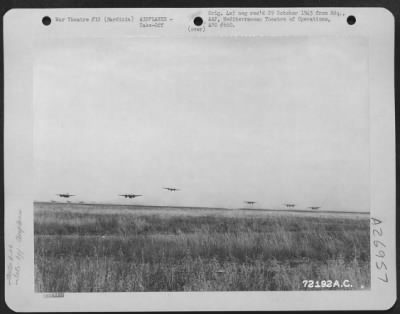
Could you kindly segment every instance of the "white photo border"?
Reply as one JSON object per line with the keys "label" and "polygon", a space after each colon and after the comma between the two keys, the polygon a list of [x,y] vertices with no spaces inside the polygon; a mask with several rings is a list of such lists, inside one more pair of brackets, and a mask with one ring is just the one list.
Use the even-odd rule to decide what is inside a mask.
{"label": "white photo border", "polygon": [[[58,311],[132,311],[285,310],[383,310],[391,308],[396,300],[396,184],[394,78],[394,18],[391,12],[383,8],[321,8],[325,10],[334,10],[356,16],[357,24],[350,28],[345,17],[334,18],[331,23],[272,23],[266,26],[244,23],[237,27],[203,32],[188,32],[195,16],[207,16],[209,10],[225,10],[221,8],[151,9],[14,9],[7,12],[3,18],[4,32],[4,150],[5,232],[5,298],[8,306],[17,312]],[[33,65],[35,40],[42,38],[91,37],[179,36],[183,38],[197,36],[298,36],[302,35],[313,36],[359,36],[368,38],[369,49],[370,149],[371,164],[370,168],[371,204],[370,216],[380,221],[379,226],[383,232],[379,240],[385,243],[385,262],[389,282],[381,281],[382,272],[376,266],[381,260],[376,255],[378,250],[373,241],[378,239],[371,223],[371,289],[367,291],[276,291],[254,292],[140,292],[118,293],[65,293],[63,298],[46,298],[44,294],[34,292],[33,187],[33,144],[32,140],[33,120]],[[74,23],[45,27],[42,23],[43,16],[105,16],[110,14],[117,16],[169,16],[174,20],[162,29],[141,29],[123,24],[100,23],[95,26],[89,23]],[[7,276],[10,265],[18,268],[18,284],[8,284]],[[230,10],[256,10],[256,8],[230,8]],[[17,259],[17,252],[23,252],[23,258]],[[13,262],[7,258],[8,254],[13,256]],[[300,8],[314,10],[319,8]]]}

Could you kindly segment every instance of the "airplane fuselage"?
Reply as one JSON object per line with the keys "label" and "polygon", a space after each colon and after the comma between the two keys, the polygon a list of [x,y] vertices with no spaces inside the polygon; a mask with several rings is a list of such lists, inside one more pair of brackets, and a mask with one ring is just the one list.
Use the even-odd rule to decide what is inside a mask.
{"label": "airplane fuselage", "polygon": [[59,197],[64,198],[68,198],[73,196],[75,195],[65,194],[58,194]]}
{"label": "airplane fuselage", "polygon": [[135,198],[143,195],[128,194],[122,194],[124,195],[119,195],[125,198]]}

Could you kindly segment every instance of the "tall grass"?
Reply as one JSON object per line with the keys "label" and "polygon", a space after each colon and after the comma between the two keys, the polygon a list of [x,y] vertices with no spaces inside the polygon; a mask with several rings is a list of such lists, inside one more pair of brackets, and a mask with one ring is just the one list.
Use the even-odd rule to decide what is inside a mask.
{"label": "tall grass", "polygon": [[35,204],[35,279],[36,291],[45,292],[114,291],[165,291],[302,290],[302,280],[350,280],[354,289],[370,286],[369,263],[369,223],[367,218],[309,217],[267,214],[254,216],[249,212],[244,216],[224,215],[217,211],[213,214],[178,216],[172,213],[155,214],[151,212],[139,214],[119,211],[93,214],[87,211],[57,210],[58,204]]}

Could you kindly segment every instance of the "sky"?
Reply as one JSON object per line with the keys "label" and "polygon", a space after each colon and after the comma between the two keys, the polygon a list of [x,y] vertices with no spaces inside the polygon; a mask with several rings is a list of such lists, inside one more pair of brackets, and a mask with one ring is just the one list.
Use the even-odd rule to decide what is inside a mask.
{"label": "sky", "polygon": [[[369,149],[368,54],[367,43],[363,38],[292,37],[131,38],[64,39],[40,42],[36,48],[34,68],[34,139],[35,199],[45,201],[57,199],[56,193],[76,193],[75,200],[130,204],[179,206],[199,206],[237,208],[245,206],[244,201],[256,201],[259,208],[281,208],[283,203],[295,203],[299,209],[317,205],[326,210],[354,210],[369,211]],[[117,195],[127,193],[144,194],[140,198],[126,200]],[[161,187],[177,187],[182,191],[168,192]]]}

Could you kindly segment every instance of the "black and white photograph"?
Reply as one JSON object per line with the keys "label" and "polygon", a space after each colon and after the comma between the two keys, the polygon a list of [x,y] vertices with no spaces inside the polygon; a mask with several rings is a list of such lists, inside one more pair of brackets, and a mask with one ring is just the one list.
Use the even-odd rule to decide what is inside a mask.
{"label": "black and white photograph", "polygon": [[282,37],[274,38],[239,38],[158,39],[72,40],[52,41],[50,45],[41,44],[34,68],[34,87],[35,284],[36,291],[43,292],[299,290],[320,279],[338,289],[368,289],[370,285],[369,218],[369,163],[367,42],[363,39]]}
{"label": "black and white photograph", "polygon": [[[21,64],[28,69],[30,106],[25,113],[21,104],[20,125],[27,121],[20,134],[29,134],[25,157],[14,148],[7,149],[23,161],[21,168],[11,158],[6,160],[22,178],[23,167],[29,167],[28,180],[20,186],[30,188],[24,204],[32,204],[29,213],[17,202],[11,203],[18,226],[16,244],[9,246],[9,285],[20,275],[19,260],[30,261],[29,282],[37,304],[67,301],[69,295],[84,303],[86,293],[110,298],[116,293],[151,293],[168,293],[174,299],[186,292],[191,297],[213,297],[211,293],[296,292],[297,300],[319,298],[318,293],[337,292],[334,298],[364,297],[389,281],[394,288],[391,248],[394,186],[392,179],[394,149],[390,107],[392,99],[386,88],[392,81],[378,36],[362,24],[373,11],[351,15],[347,11],[286,9],[265,10],[247,9],[189,9],[157,11],[143,9],[136,11],[70,11],[56,10],[35,15],[40,18],[36,36],[29,45],[31,59]],[[287,25],[288,31],[262,30],[263,25]],[[160,309],[144,300],[136,309]],[[290,304],[278,295],[282,309],[290,309]],[[18,198],[14,188],[8,188],[9,199]],[[378,107],[378,95],[384,94],[384,108]],[[17,244],[29,241],[29,249],[21,250]],[[247,309],[267,309],[256,304]],[[126,34],[133,27],[138,27],[133,35]],[[14,91],[22,90],[14,79]],[[14,124],[10,129],[17,134],[18,130]],[[376,209],[379,202],[387,208]],[[247,296],[238,294],[238,302]],[[338,304],[338,310],[350,303]]]}

